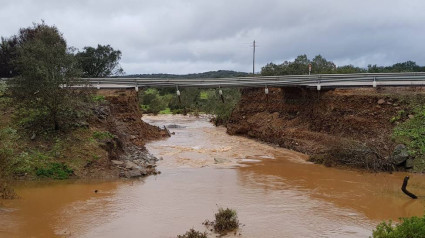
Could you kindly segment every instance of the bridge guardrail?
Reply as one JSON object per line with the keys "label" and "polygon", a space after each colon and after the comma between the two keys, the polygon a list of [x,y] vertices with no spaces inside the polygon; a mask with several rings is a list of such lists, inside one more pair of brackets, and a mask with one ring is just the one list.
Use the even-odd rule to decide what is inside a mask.
{"label": "bridge guardrail", "polygon": [[[170,78],[119,78],[115,77],[107,78],[81,78],[81,82],[75,81],[73,82],[83,84],[88,83],[94,87],[140,87],[208,87],[212,88],[217,87],[252,87],[295,86],[314,87],[319,84],[325,87],[351,87],[384,85],[388,86],[392,85],[397,86],[420,85],[421,81],[425,85],[425,72],[408,72],[404,73],[369,73],[347,74],[329,74],[307,75],[262,76],[254,77],[217,78],[202,78],[192,79]],[[9,79],[1,78],[0,80],[4,81]]]}

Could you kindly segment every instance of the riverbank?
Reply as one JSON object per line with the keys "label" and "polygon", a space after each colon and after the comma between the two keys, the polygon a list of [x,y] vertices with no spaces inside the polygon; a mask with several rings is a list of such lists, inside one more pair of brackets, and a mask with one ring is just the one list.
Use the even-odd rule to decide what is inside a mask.
{"label": "riverbank", "polygon": [[415,115],[415,108],[422,105],[424,98],[424,88],[341,89],[320,91],[298,88],[269,88],[268,100],[263,89],[243,89],[241,99],[233,112],[227,125],[228,134],[241,135],[280,145],[279,146],[304,153],[310,156],[310,160],[330,166],[347,166],[378,171],[408,168],[417,171],[423,171],[423,156],[419,153],[414,154],[408,146],[398,146],[403,149],[404,161],[395,161],[396,146],[404,141],[394,135],[395,128],[420,115]]}
{"label": "riverbank", "polygon": [[133,90],[99,90],[91,96],[91,102],[87,103],[83,109],[88,115],[86,120],[74,122],[73,128],[65,131],[38,133],[34,132],[27,128],[21,128],[17,122],[17,112],[6,94],[1,95],[1,101],[2,115],[0,123],[0,136],[2,140],[0,151],[5,158],[2,164],[2,180],[29,180],[49,178],[54,179],[81,178],[113,178],[124,177],[128,178],[144,176],[157,173],[155,164],[158,159],[147,152],[144,144],[148,141],[168,136],[164,130],[141,121],[142,114],[138,104],[137,93]]}

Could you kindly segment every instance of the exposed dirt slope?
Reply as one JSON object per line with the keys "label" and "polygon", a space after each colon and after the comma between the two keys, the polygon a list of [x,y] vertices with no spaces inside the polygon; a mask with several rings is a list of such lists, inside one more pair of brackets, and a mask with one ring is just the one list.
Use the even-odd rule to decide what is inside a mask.
{"label": "exposed dirt slope", "polygon": [[[280,145],[280,146],[302,152],[315,157],[319,155],[329,157],[339,153],[347,153],[382,162],[388,159],[396,145],[391,139],[392,131],[397,122],[390,120],[402,110],[409,110],[405,99],[411,99],[415,97],[423,96],[423,89],[402,89],[398,88],[386,89],[360,89],[320,91],[298,88],[271,88],[267,99],[263,89],[243,89],[241,100],[233,112],[227,127],[229,134],[235,134],[244,135]],[[348,149],[348,152],[334,151],[337,149]],[[355,167],[367,167],[370,165],[366,163]],[[401,121],[409,119],[406,115]]]}
{"label": "exposed dirt slope", "polygon": [[100,159],[87,166],[78,174],[80,177],[97,176],[108,173],[114,177],[118,176],[135,177],[156,173],[155,166],[156,159],[147,152],[144,146],[147,141],[167,136],[166,132],[155,126],[149,125],[141,120],[142,114],[138,104],[137,93],[133,90],[99,90],[97,95],[105,96],[106,102],[93,108],[95,118],[89,123],[92,131],[109,132],[108,136],[99,139],[102,148],[107,151],[107,158]]}

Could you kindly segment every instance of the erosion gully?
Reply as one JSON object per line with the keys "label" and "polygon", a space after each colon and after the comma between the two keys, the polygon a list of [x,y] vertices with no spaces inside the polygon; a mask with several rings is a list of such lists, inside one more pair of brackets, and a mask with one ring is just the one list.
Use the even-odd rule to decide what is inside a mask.
{"label": "erosion gully", "polygon": [[16,189],[21,199],[0,201],[0,237],[175,237],[192,228],[203,231],[205,227],[201,223],[206,219],[213,220],[218,207],[229,207],[237,210],[242,227],[235,236],[242,237],[368,237],[375,226],[382,220],[424,214],[425,202],[425,176],[412,173],[408,189],[422,197],[414,201],[402,193],[400,189],[405,173],[371,173],[324,167],[307,162],[305,155],[242,137],[226,135],[226,128],[215,127],[205,118],[166,115],[162,116],[143,116],[146,122],[160,126],[170,125],[170,131],[176,134],[169,138],[147,144],[147,149],[162,160],[157,165],[162,174],[137,180],[90,181],[28,182],[18,183]]}

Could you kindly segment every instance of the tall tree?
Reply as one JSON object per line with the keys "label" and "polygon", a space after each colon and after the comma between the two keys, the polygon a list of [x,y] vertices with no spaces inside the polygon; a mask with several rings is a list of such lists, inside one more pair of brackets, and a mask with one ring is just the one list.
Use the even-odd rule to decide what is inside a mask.
{"label": "tall tree", "polygon": [[329,61],[328,61],[320,55],[316,55],[311,62],[312,66],[312,73],[315,74],[330,74],[335,72],[336,66],[333,62]]}
{"label": "tall tree", "polygon": [[34,24],[33,27],[23,28],[19,29],[19,34],[8,38],[1,38],[0,51],[0,77],[14,77],[19,75],[18,69],[15,65],[18,55],[18,48],[28,41],[34,39],[39,32],[43,30],[45,25],[43,20],[41,24]]}
{"label": "tall tree", "polygon": [[19,41],[16,51],[17,55],[13,63],[19,73],[20,74],[8,83],[12,84],[11,90],[15,100],[20,106],[24,115],[32,125],[40,126],[44,129],[50,128],[59,129],[75,111],[75,97],[72,96],[72,90],[64,89],[70,87],[75,84],[75,79],[79,76],[79,72],[75,58],[68,48],[65,40],[59,30],[54,26],[48,26],[43,22],[40,24],[34,24],[32,27],[21,29],[19,35],[13,37],[17,39],[26,39],[23,41]]}
{"label": "tall tree", "polygon": [[83,77],[91,77],[95,78],[102,77],[106,77],[114,75],[119,75],[123,74],[123,69],[119,66],[119,61],[121,58],[121,51],[115,50],[109,45],[103,46],[98,44],[97,48],[89,47],[85,47],[83,51],[76,54],[77,59],[81,68],[83,71]]}

